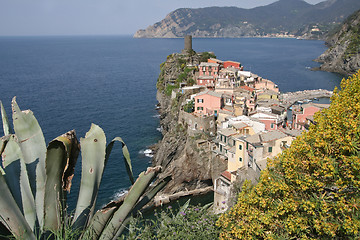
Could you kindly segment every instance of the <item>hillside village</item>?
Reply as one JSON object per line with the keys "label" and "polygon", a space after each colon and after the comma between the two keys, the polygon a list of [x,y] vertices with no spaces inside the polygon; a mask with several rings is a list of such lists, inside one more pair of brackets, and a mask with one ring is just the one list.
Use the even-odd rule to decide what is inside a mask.
{"label": "hillside village", "polygon": [[[313,100],[298,101],[294,106],[283,100],[278,87],[275,83],[245,69],[240,62],[228,60],[224,61],[210,57],[206,61],[202,61],[198,64],[188,59],[182,66],[185,72],[190,72],[195,79],[190,81],[183,79],[178,79],[169,80],[167,89],[171,89],[171,97],[174,101],[180,96],[184,96],[185,100],[181,104],[178,122],[187,127],[187,134],[194,136],[200,132],[210,137],[206,139],[202,138],[196,141],[199,148],[209,148],[213,159],[222,163],[226,166],[226,170],[219,173],[214,180],[214,207],[216,212],[222,212],[230,207],[231,201],[233,184],[240,179],[251,179],[255,182],[267,165],[267,159],[274,157],[290,146],[293,140],[312,124],[314,114],[324,108],[328,108],[330,104],[320,104]],[[185,38],[185,49],[182,54],[192,51],[190,42],[187,47]],[[208,56],[215,56],[211,52]]]}

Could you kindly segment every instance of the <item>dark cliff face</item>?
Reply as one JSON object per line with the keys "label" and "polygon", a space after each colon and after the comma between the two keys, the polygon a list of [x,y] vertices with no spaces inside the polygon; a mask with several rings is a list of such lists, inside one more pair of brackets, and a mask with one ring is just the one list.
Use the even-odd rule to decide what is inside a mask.
{"label": "dark cliff face", "polygon": [[319,69],[325,71],[336,72],[345,75],[350,75],[356,73],[360,68],[360,10],[353,14],[339,27],[337,31],[330,35],[326,41],[329,49],[316,59],[316,61],[323,63]]}
{"label": "dark cliff face", "polygon": [[[189,134],[189,127],[181,121],[180,113],[185,99],[190,96],[186,94],[175,94],[169,95],[169,89],[173,89],[174,84],[184,72],[188,72],[186,78],[181,79],[185,82],[195,78],[192,71],[187,71],[185,65],[194,65],[199,63],[201,57],[193,53],[192,55],[173,54],[168,57],[165,63],[161,64],[161,71],[157,85],[158,90],[157,97],[160,107],[159,111],[160,115],[160,120],[163,136],[162,140],[156,145],[155,149],[156,153],[152,162],[154,166],[162,166],[163,170],[159,178],[171,175],[173,179],[166,187],[163,192],[170,194],[180,191],[191,190],[211,186],[214,173],[221,172],[225,166],[214,164],[209,146],[198,146],[197,142],[201,139],[205,141],[210,140],[208,136],[200,132],[197,134]],[[175,86],[174,90],[177,90]]]}
{"label": "dark cliff face", "polygon": [[194,37],[230,37],[234,38],[239,37],[286,35],[307,38],[321,38],[331,29],[336,25],[340,23],[356,9],[360,8],[360,1],[356,0],[328,0],[318,4],[312,5],[302,0],[281,0],[266,6],[257,7],[252,9],[245,9],[234,7],[211,7],[195,9],[184,8],[178,9],[170,13],[161,21],[151,26],[144,30],[140,30],[135,33],[134,37],[139,38],[171,38],[182,37],[186,35],[191,35]]}

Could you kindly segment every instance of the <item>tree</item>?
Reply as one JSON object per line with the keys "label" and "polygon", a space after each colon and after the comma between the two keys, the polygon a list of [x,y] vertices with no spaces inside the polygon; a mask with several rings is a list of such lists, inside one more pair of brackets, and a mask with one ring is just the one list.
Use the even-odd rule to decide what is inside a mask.
{"label": "tree", "polygon": [[221,238],[227,239],[351,239],[360,237],[360,139],[360,72],[349,78],[342,80],[340,92],[335,88],[330,107],[316,114],[314,118],[315,124],[310,127],[309,131],[305,132],[292,143],[291,147],[272,160],[268,159],[268,168],[262,172],[259,182],[256,186],[252,187],[249,183],[245,184],[243,190],[239,195],[237,204],[227,213],[222,216],[217,223],[222,229]]}

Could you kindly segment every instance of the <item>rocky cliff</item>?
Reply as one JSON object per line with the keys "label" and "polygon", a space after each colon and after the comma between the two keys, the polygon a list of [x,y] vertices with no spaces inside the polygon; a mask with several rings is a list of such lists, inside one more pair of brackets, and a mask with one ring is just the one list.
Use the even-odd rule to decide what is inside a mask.
{"label": "rocky cliff", "polygon": [[[157,84],[157,98],[159,102],[160,123],[163,135],[162,139],[155,147],[155,155],[153,159],[153,165],[164,167],[160,178],[171,175],[173,179],[162,192],[169,194],[181,191],[184,191],[211,186],[213,177],[224,170],[225,166],[212,159],[210,146],[208,144],[212,137],[207,134],[203,131],[194,132],[191,127],[183,121],[182,116],[184,114],[183,107],[185,103],[185,99],[189,97],[189,94],[181,94],[178,90],[181,83],[192,84],[194,80],[195,68],[193,66],[205,58],[210,54],[197,54],[193,52],[182,54],[173,54],[168,56],[166,61],[161,66],[161,72]],[[207,143],[200,146],[199,142]]]}
{"label": "rocky cliff", "polygon": [[139,30],[134,34],[134,38],[175,38],[190,35],[194,37],[229,37],[233,38],[240,37],[277,37],[286,36],[318,39],[323,37],[335,26],[340,23],[356,9],[360,8],[360,0],[328,0],[315,5],[310,4],[302,0],[280,0],[272,4],[251,9],[246,9],[234,7],[211,7],[195,9],[184,8],[178,9],[170,13],[161,21],[145,29]]}
{"label": "rocky cliff", "polygon": [[353,14],[326,40],[326,44],[330,48],[315,60],[322,63],[319,69],[325,71],[335,72],[340,73],[344,75],[350,75],[356,73],[360,68],[360,10]]}

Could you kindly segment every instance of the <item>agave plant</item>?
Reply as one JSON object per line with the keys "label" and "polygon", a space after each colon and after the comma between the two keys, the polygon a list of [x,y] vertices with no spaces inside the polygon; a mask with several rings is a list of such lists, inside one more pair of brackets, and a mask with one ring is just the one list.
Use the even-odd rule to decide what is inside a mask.
{"label": "agave plant", "polygon": [[[47,148],[42,131],[36,119],[31,111],[21,111],[14,96],[12,103],[13,132],[4,108],[1,102],[1,112],[3,123],[4,135],[1,139],[1,145],[2,163],[0,167],[0,236],[12,236],[18,239],[36,239],[41,238],[52,239],[59,235],[64,236],[66,222],[70,222],[71,233],[75,233],[77,239],[115,239],[123,232],[125,222],[150,201],[152,197],[166,185],[170,178],[166,178],[150,190],[149,186],[161,169],[160,167],[148,168],[146,172],[142,172],[134,182],[130,157],[127,147],[121,138],[117,137],[106,146],[106,138],[102,129],[94,123],[79,143],[73,130],[66,133],[51,141]],[[95,213],[95,206],[98,192],[103,172],[115,142],[121,143],[126,168],[132,185],[125,198],[110,203]],[[68,214],[66,202],[67,194],[70,190],[75,167],[80,149],[82,158],[82,173],[79,194],[74,216]]]}

